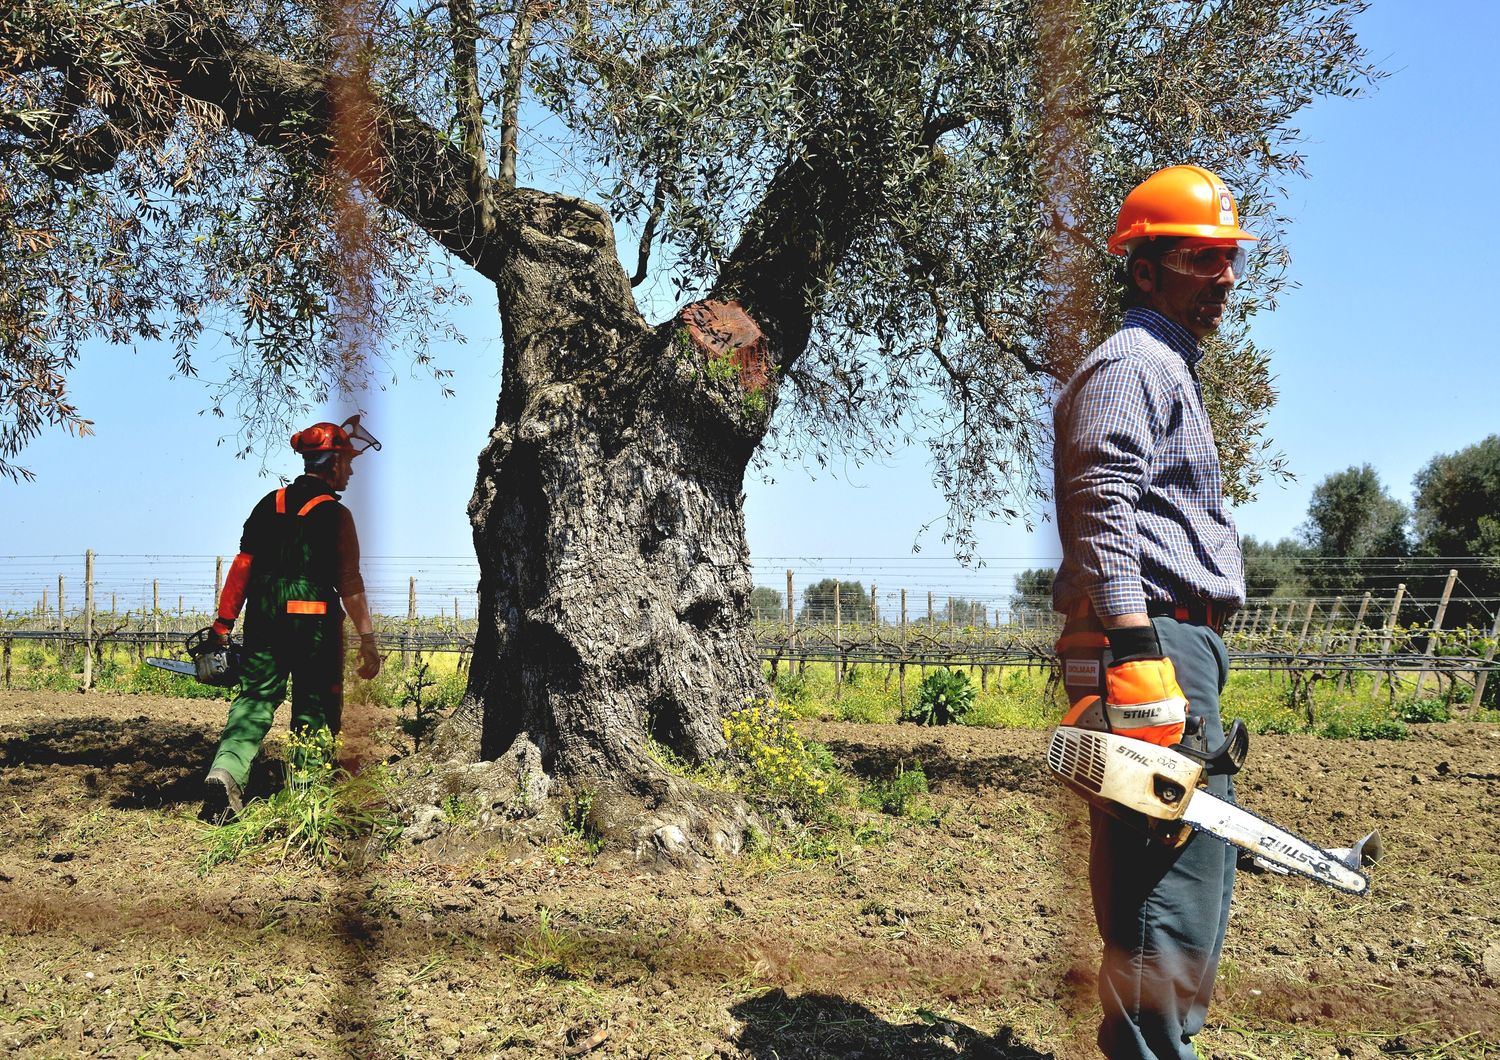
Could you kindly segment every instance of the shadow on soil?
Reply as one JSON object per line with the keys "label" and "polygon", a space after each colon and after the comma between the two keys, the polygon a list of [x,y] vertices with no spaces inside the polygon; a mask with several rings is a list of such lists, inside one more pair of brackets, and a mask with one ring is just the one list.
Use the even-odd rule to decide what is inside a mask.
{"label": "shadow on soil", "polygon": [[[197,727],[140,716],[132,719],[97,717],[66,719],[0,730],[0,784],[8,788],[31,788],[39,778],[27,775],[31,770],[76,769],[82,773],[82,782],[91,794],[107,799],[116,809],[146,809],[200,801],[203,797],[202,778],[217,746],[216,735]],[[282,785],[280,763],[258,758],[246,790],[250,797],[266,796]]]}
{"label": "shadow on soil", "polygon": [[919,762],[933,787],[945,784],[972,790],[995,788],[1021,793],[1046,796],[1055,792],[1055,785],[1042,760],[1015,755],[971,756],[956,757],[942,744],[936,741],[921,743],[905,748],[865,744],[853,740],[831,739],[824,743],[841,763],[863,778],[892,776],[899,766]]}
{"label": "shadow on soil", "polygon": [[924,1012],[921,1021],[907,1024],[890,1023],[860,1004],[829,995],[810,994],[791,997],[779,989],[733,1006],[731,1013],[745,1025],[735,1045],[747,1056],[767,1060],[822,1060],[828,1058],[911,1060],[963,1057],[972,1060],[1053,1060],[1053,1054],[1041,1053],[1015,1040],[1014,1034],[1008,1027],[993,1036],[985,1036],[965,1025]]}

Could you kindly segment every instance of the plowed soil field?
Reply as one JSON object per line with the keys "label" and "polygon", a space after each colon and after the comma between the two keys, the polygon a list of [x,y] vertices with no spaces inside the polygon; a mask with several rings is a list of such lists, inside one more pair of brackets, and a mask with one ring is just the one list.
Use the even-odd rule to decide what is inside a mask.
{"label": "plowed soil field", "polygon": [[[912,1057],[1079,1058],[1093,1056],[1095,936],[1083,885],[1087,830],[1081,806],[1044,773],[1042,732],[805,724],[856,775],[881,778],[918,759],[930,780],[933,823],[850,812],[855,824],[810,858],[777,852],[745,856],[692,873],[651,870],[569,838],[539,844],[469,820],[434,839],[340,871],[264,859],[200,869],[206,828],[195,820],[197,785],[223,717],[222,702],[5,691],[0,694],[0,1052],[7,1056],[394,1057]],[[1245,805],[1324,845],[1345,845],[1378,826],[1385,848],[1368,897],[1356,899],[1277,875],[1241,873],[1215,1005],[1199,1049],[1209,1057],[1500,1057],[1500,726],[1455,723],[1416,727],[1406,742],[1337,742],[1308,737],[1256,737],[1239,792]],[[347,730],[354,753],[378,758],[380,718],[354,713]],[[275,782],[274,762],[265,763],[252,794]]]}

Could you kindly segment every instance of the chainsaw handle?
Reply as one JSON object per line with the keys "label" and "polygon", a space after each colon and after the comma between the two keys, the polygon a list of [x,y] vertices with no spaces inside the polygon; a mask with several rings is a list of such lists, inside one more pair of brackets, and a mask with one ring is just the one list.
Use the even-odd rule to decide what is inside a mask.
{"label": "chainsaw handle", "polygon": [[1249,734],[1241,719],[1235,719],[1221,744],[1213,750],[1200,750],[1181,743],[1174,745],[1172,749],[1203,764],[1208,775],[1233,775],[1239,772],[1243,766],[1248,750]]}

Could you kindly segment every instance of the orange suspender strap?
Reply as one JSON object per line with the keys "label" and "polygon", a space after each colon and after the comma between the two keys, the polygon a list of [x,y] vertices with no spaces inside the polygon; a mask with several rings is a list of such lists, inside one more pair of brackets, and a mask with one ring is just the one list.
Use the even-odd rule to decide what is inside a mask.
{"label": "orange suspender strap", "polygon": [[323,601],[289,600],[286,605],[287,614],[318,615],[323,615],[327,613],[328,604]]}
{"label": "orange suspender strap", "polygon": [[276,493],[275,509],[278,514],[285,514],[285,498],[286,488],[281,488]]}
{"label": "orange suspender strap", "polygon": [[317,496],[306,502],[298,512],[298,516],[305,516],[318,505],[326,501],[330,501],[334,499],[331,495],[326,494]]}

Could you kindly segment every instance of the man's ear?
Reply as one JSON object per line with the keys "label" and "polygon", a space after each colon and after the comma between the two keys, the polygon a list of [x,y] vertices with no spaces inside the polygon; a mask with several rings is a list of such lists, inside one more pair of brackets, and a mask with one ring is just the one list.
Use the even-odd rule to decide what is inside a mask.
{"label": "man's ear", "polygon": [[1131,278],[1139,290],[1148,293],[1154,292],[1155,280],[1153,264],[1145,258],[1139,258],[1132,264]]}

